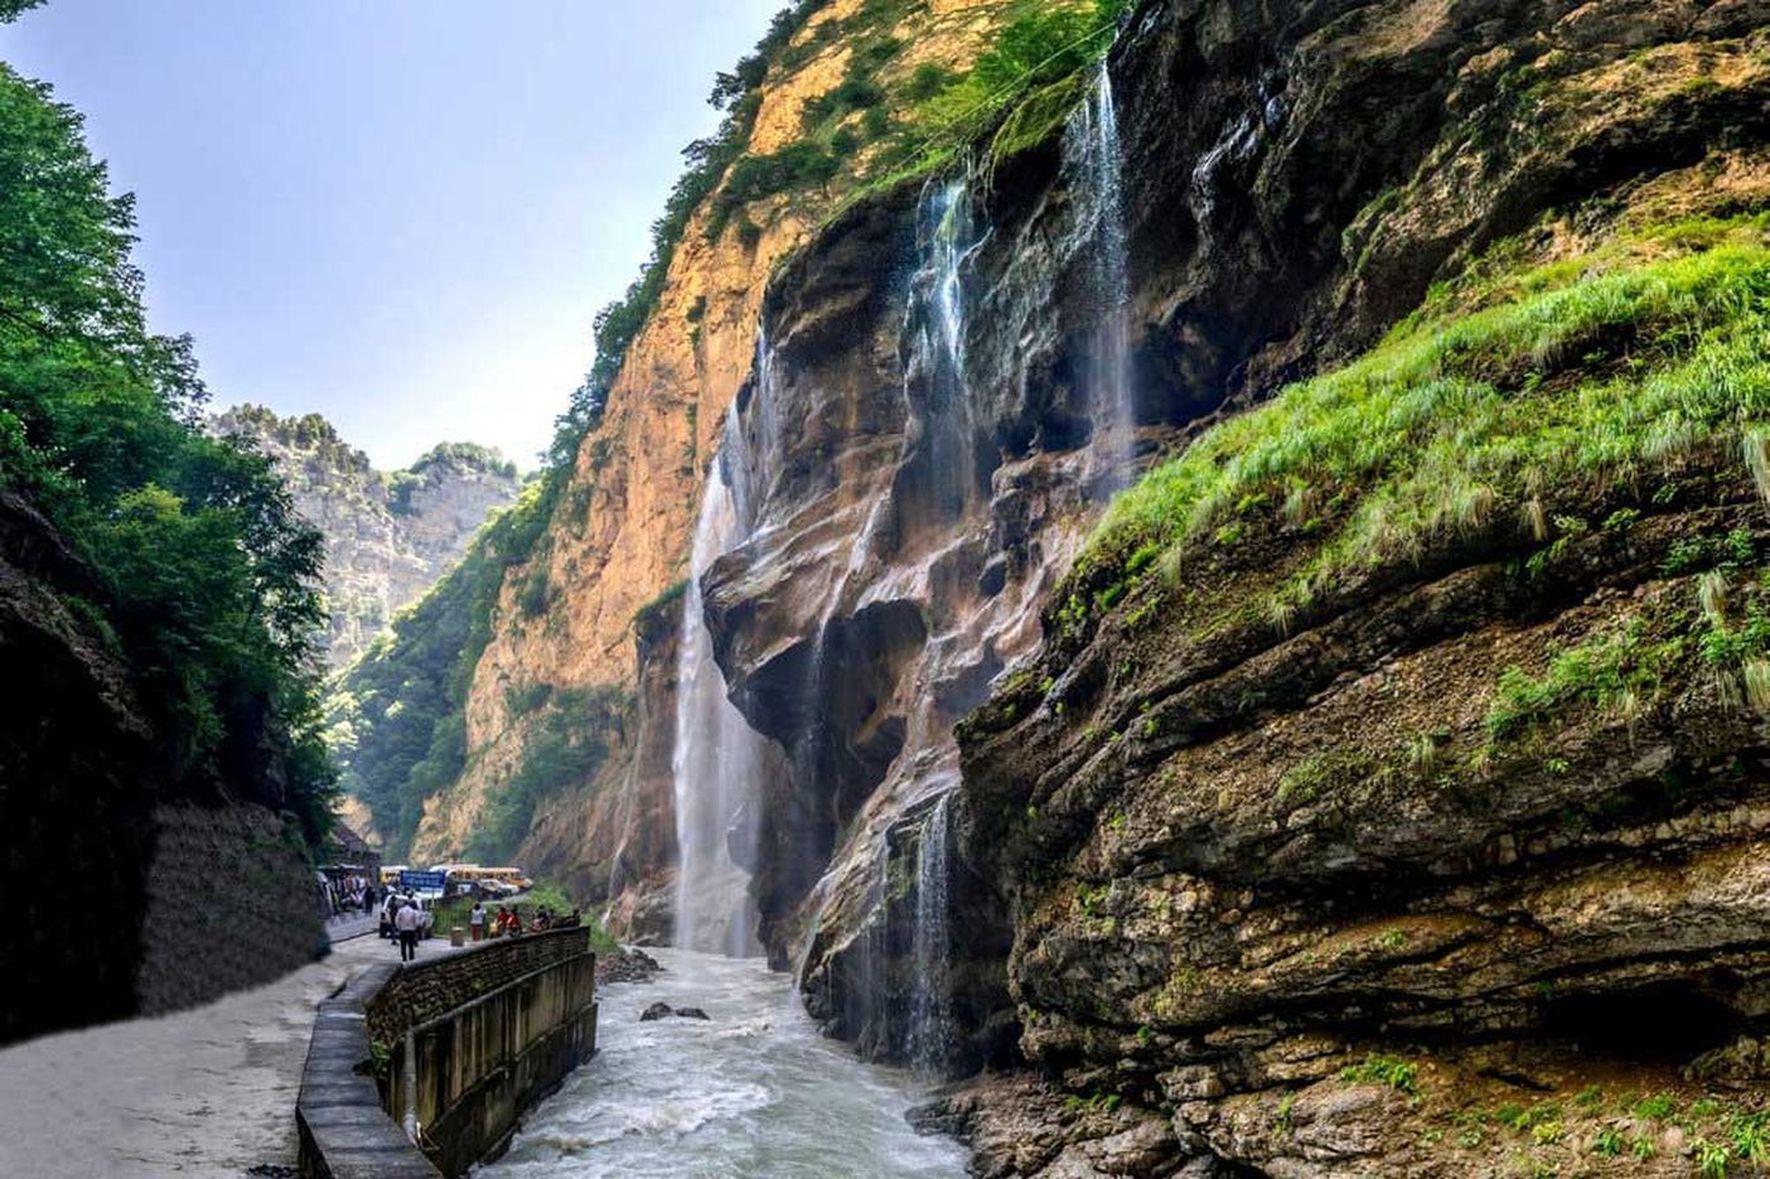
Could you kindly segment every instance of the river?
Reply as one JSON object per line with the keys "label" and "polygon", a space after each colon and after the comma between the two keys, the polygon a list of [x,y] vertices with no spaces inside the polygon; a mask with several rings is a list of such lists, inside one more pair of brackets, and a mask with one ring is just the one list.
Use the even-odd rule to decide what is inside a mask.
{"label": "river", "polygon": [[[503,1159],[473,1172],[482,1179],[612,1176],[682,1179],[829,1179],[833,1177],[957,1177],[966,1175],[966,1151],[950,1139],[918,1136],[903,1116],[926,1092],[907,1072],[862,1063],[846,1045],[822,1038],[792,992],[789,976],[769,972],[759,959],[737,960],[685,951],[654,951],[667,970],[650,983],[608,985],[600,996],[598,1054],[530,1115]],[[706,1010],[710,1022],[676,1018],[641,1023],[639,1013],[657,1001]]]}

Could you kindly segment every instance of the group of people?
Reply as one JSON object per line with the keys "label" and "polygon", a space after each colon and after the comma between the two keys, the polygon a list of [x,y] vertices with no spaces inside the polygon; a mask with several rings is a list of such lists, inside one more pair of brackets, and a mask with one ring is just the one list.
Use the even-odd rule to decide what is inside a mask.
{"label": "group of people", "polygon": [[[514,909],[500,905],[495,914],[489,914],[482,902],[477,900],[468,917],[472,940],[478,942],[489,936],[515,936],[525,932],[522,920]],[[548,906],[541,906],[527,927],[527,932],[543,932],[550,929],[576,927],[581,925],[581,912],[575,907],[569,916],[555,914]]]}
{"label": "group of people", "polygon": [[373,912],[377,899],[377,888],[368,878],[354,874],[336,878],[319,871],[316,875],[316,885],[323,914],[327,919],[331,919]]}
{"label": "group of people", "polygon": [[415,960],[417,945],[423,929],[424,915],[421,905],[409,889],[404,895],[390,891],[382,909],[381,924],[382,936],[394,938],[398,943],[402,962]]}

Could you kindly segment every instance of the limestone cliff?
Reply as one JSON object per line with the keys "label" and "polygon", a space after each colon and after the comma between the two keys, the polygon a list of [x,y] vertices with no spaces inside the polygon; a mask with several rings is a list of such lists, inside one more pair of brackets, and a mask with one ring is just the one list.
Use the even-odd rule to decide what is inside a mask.
{"label": "limestone cliff", "polygon": [[374,471],[364,453],[349,446],[324,417],[282,418],[261,407],[242,405],[217,416],[211,426],[217,433],[247,437],[272,460],[292,493],[299,515],[324,535],[326,543],[326,588],[330,617],[326,657],[333,668],[343,667],[372,641],[399,611],[422,596],[465,552],[468,542],[493,512],[513,501],[521,486],[514,465],[480,447],[445,444],[434,449],[410,468],[390,474]]}
{"label": "limestone cliff", "polygon": [[[629,350],[598,427],[585,438],[563,493],[531,560],[511,571],[495,609],[497,623],[474,675],[465,713],[470,763],[461,781],[429,805],[414,854],[439,857],[466,845],[490,795],[522,767],[535,719],[512,711],[510,702],[540,685],[568,689],[614,685],[661,690],[650,724],[640,723],[596,782],[543,810],[525,856],[530,863],[602,893],[613,879],[653,896],[667,883],[673,846],[669,730],[673,721],[674,635],[660,645],[636,641],[636,616],[685,577],[697,505],[725,415],[756,366],[757,328],[771,271],[859,186],[879,179],[877,149],[861,148],[836,178],[810,189],[748,201],[737,218],[721,215],[717,193],[697,208],[675,252],[654,311]],[[743,148],[752,157],[786,149],[804,133],[807,105],[841,85],[860,45],[888,47],[873,78],[888,94],[908,85],[921,68],[962,68],[1014,5],[1000,0],[932,0],[915,3],[835,0],[798,6],[808,14],[755,90],[756,112]]]}

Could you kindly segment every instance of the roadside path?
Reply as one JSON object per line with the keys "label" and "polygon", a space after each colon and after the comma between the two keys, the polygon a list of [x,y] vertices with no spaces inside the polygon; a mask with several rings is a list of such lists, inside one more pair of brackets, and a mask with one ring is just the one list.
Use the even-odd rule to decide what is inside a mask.
{"label": "roadside path", "polygon": [[[0,1050],[0,1173],[40,1179],[180,1175],[239,1179],[259,1166],[272,1176],[296,1163],[294,1108],[316,1006],[362,968],[399,957],[396,946],[375,936],[371,933],[335,942],[332,955],[263,987],[231,995],[207,1006],[155,1019],[139,1019],[52,1035]],[[419,962],[455,952],[444,937],[422,943]]]}

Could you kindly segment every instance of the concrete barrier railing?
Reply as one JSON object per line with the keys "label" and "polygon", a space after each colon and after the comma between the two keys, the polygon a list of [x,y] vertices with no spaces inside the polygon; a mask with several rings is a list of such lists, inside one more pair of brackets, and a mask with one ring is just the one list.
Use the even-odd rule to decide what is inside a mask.
{"label": "concrete barrier railing", "polygon": [[551,1091],[595,1050],[594,957],[587,929],[570,929],[486,943],[463,953],[421,964],[377,966],[366,971],[319,1008],[297,1110],[302,1175],[323,1179],[386,1176],[392,1179],[457,1175],[505,1146],[521,1114]]}

